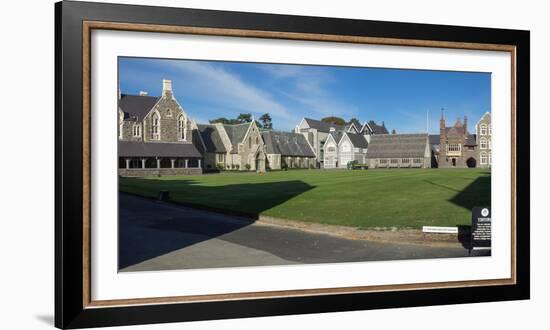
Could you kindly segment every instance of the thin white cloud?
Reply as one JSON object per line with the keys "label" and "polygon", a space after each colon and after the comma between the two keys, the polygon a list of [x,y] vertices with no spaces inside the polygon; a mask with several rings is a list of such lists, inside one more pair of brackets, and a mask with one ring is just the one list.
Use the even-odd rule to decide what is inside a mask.
{"label": "thin white cloud", "polygon": [[206,63],[190,61],[169,62],[173,68],[179,70],[179,74],[186,76],[181,81],[192,82],[180,88],[188,95],[192,93],[193,97],[202,98],[208,101],[219,105],[222,109],[226,109],[230,108],[242,112],[249,112],[255,114],[270,113],[273,117],[286,118],[291,117],[288,109],[284,106],[275,100],[271,93],[256,87],[242,80],[241,77],[222,68],[222,67]]}

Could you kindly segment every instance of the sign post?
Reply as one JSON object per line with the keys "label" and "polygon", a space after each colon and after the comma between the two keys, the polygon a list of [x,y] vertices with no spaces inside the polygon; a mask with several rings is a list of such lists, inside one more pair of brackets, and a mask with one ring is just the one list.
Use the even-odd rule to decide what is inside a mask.
{"label": "sign post", "polygon": [[470,247],[470,255],[472,250],[487,249],[491,250],[491,214],[490,207],[474,207],[472,210],[471,242]]}

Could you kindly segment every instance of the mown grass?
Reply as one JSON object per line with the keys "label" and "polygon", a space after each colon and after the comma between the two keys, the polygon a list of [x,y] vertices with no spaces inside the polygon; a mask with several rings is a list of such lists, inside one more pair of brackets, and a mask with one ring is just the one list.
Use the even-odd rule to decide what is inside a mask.
{"label": "mown grass", "polygon": [[424,226],[445,226],[468,225],[471,221],[471,207],[476,206],[491,206],[490,171],[478,169],[393,169],[389,170],[299,170],[264,173],[226,173],[195,176],[131,178],[120,178],[119,187],[120,191],[156,198],[160,190],[168,190],[172,201],[198,205],[239,212],[301,221],[350,226],[362,228],[382,227],[417,228]]}

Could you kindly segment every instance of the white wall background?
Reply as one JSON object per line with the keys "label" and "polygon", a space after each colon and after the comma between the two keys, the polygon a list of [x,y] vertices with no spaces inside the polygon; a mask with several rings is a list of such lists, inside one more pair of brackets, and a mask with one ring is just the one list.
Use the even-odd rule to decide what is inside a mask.
{"label": "white wall background", "polygon": [[[549,324],[545,314],[550,304],[550,249],[547,244],[550,233],[546,184],[550,183],[548,171],[544,164],[549,158],[545,141],[550,120],[547,100],[550,72],[548,56],[550,26],[544,1],[472,0],[451,1],[429,0],[372,1],[311,1],[279,0],[275,1],[213,0],[202,1],[136,0],[123,2],[214,9],[319,16],[522,29],[531,29],[531,114],[531,131],[519,134],[531,134],[532,166],[532,216],[532,299],[528,301],[415,308],[203,322],[179,324],[140,326],[145,329],[258,329],[304,328],[331,329],[397,328],[418,329],[544,328]],[[54,54],[53,43],[54,33],[53,0],[7,1],[0,12],[2,47],[0,54],[0,115],[0,306],[0,329],[45,329],[53,327],[54,199],[54,109]]]}

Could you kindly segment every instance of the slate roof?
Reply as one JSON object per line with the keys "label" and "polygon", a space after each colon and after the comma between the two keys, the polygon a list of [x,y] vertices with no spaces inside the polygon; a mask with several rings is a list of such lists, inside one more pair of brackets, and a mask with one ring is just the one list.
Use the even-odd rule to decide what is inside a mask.
{"label": "slate roof", "polygon": [[342,130],[338,130],[336,131],[330,132],[329,135],[331,135],[336,143],[337,144],[339,143],[341,138],[342,138],[344,131]]}
{"label": "slate roof", "polygon": [[359,148],[366,148],[368,147],[368,143],[364,136],[360,134],[347,133],[347,135],[352,143],[354,147]]}
{"label": "slate roof", "polygon": [[197,158],[202,157],[200,153],[193,144],[187,143],[173,143],[151,142],[118,141],[118,156],[121,157],[195,157]]}
{"label": "slate roof", "polygon": [[386,134],[384,135],[373,135],[370,141],[368,150],[366,155],[367,159],[386,158],[422,158],[425,156],[426,146],[428,142],[428,134]]}
{"label": "slate roof", "polygon": [[231,153],[235,154],[236,153],[238,152],[238,143],[241,143],[243,140],[249,127],[252,123],[242,123],[244,124],[227,125],[223,125],[224,128],[232,144],[232,149]]}
{"label": "slate roof", "polygon": [[333,127],[337,130],[341,130],[345,128],[344,126],[337,125],[329,123],[327,123],[317,120],[308,118],[304,118],[304,119],[311,129],[312,128],[319,130],[317,131],[328,133],[330,132],[330,128]]}
{"label": "slate roof", "polygon": [[476,135],[474,134],[468,134],[467,138],[465,142],[465,145],[468,146],[476,146],[477,144],[476,139]]}
{"label": "slate roof", "polygon": [[118,104],[121,109],[125,114],[125,119],[128,119],[135,116],[138,120],[143,120],[144,118],[157,102],[159,99],[159,97],[147,96],[132,95],[122,94]]}
{"label": "slate roof", "polygon": [[382,125],[380,125],[376,124],[373,120],[371,120],[368,122],[368,126],[373,130],[371,131],[375,134],[389,134],[389,133],[385,126],[384,122],[382,122]]}
{"label": "slate roof", "polygon": [[202,139],[205,145],[207,152],[216,153],[224,153],[227,151],[223,143],[218,131],[214,125],[197,124],[197,126],[200,133]]}
{"label": "slate roof", "polygon": [[440,135],[438,134],[434,134],[436,135],[429,135],[429,141],[430,145],[439,145],[440,143]]}
{"label": "slate roof", "polygon": [[266,149],[266,153],[271,154],[280,154],[283,156],[315,157],[315,154],[306,139],[302,134],[277,131],[263,131],[261,133]]}

